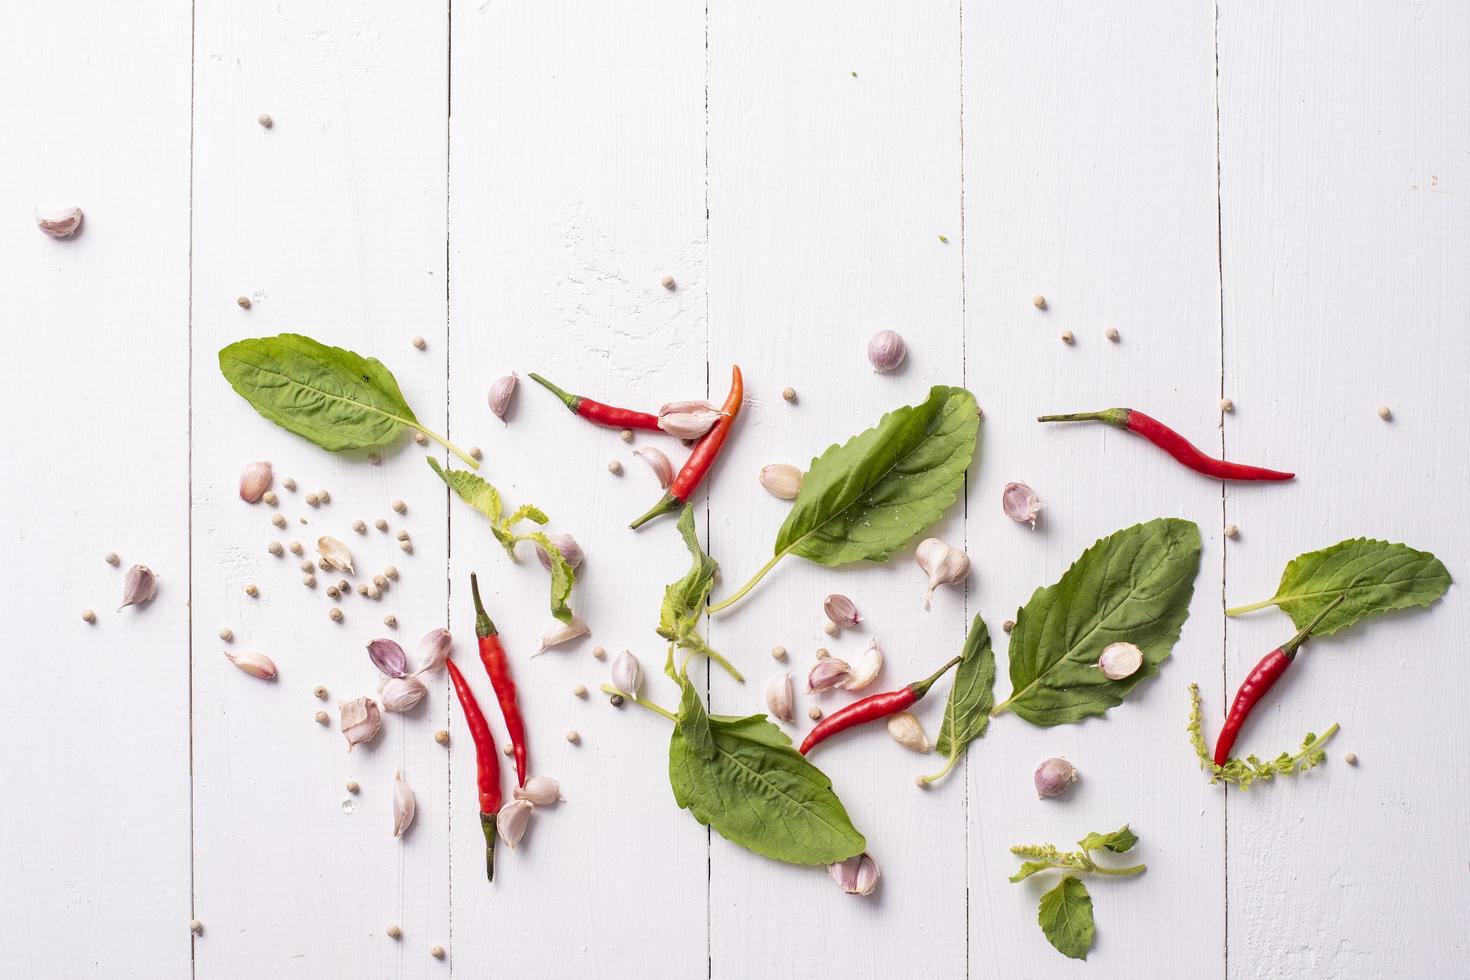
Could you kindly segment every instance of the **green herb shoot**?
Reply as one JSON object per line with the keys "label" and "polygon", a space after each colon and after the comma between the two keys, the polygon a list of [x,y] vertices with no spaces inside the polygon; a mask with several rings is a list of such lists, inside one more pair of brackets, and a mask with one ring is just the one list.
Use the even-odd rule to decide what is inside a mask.
{"label": "green herb shoot", "polygon": [[1093,857],[1093,852],[1103,850],[1113,853],[1126,853],[1138,842],[1137,837],[1126,824],[1118,830],[1105,834],[1093,832],[1079,841],[1080,851],[1062,852],[1053,845],[1017,845],[1010,849],[1013,854],[1027,859],[1009,881],[1016,883],[1039,873],[1058,870],[1066,872],[1057,885],[1041,896],[1038,911],[1038,922],[1048,941],[1059,951],[1070,958],[1085,959],[1095,936],[1091,897],[1078,875],[1091,874],[1114,877],[1135,876],[1147,870],[1144,864],[1121,868],[1099,865]]}
{"label": "green herb shoot", "polygon": [[1326,753],[1322,747],[1340,729],[1336,722],[1328,727],[1320,737],[1313,733],[1306,734],[1300,749],[1295,754],[1283,752],[1275,758],[1264,762],[1252,754],[1243,759],[1230,758],[1223,766],[1215,764],[1202,733],[1201,700],[1197,683],[1189,686],[1191,698],[1191,711],[1187,729],[1201,767],[1211,774],[1211,783],[1223,782],[1237,785],[1244,791],[1256,780],[1269,781],[1278,776],[1287,776],[1313,768],[1325,761]]}

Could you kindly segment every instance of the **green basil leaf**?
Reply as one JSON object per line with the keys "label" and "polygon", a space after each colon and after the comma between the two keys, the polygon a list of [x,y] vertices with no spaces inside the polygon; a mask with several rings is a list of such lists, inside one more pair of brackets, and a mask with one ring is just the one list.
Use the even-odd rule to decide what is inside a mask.
{"label": "green basil leaf", "polygon": [[1028,861],[1023,863],[1018,871],[1009,878],[1010,883],[1017,883],[1035,874],[1056,868],[1057,865],[1042,861]]}
{"label": "green basil leaf", "polygon": [[1092,912],[1092,903],[1086,888],[1078,878],[1068,875],[1040,898],[1038,921],[1047,939],[1058,951],[1071,958],[1085,959],[1094,939],[1095,929]]}
{"label": "green basil leaf", "polygon": [[874,427],[814,458],[775,544],[775,555],[793,553],[825,566],[835,566],[863,559],[881,562],[940,518],[962,490],[965,472],[976,451],[980,416],[973,394],[962,388],[935,386],[925,402],[891,411]]}
{"label": "green basil leaf", "polygon": [[718,663],[737,680],[743,681],[743,676],[720,654],[709,646],[698,630],[706,611],[706,602],[712,588],[718,563],[705,552],[700,544],[695,527],[693,506],[686,503],[676,525],[692,558],[691,568],[682,578],[666,587],[657,633],[682,649],[705,656]]}
{"label": "green basil leaf", "polygon": [[1137,837],[1126,823],[1122,828],[1107,834],[1092,832],[1078,843],[1086,852],[1103,848],[1115,853],[1124,853],[1131,849],[1138,841]]}
{"label": "green basil leaf", "polygon": [[226,346],[219,353],[220,369],[233,388],[266,418],[325,449],[338,451],[387,445],[407,427],[420,427],[390,371],[379,361],[296,334],[282,334],[275,337],[247,339]]}
{"label": "green basil leaf", "polygon": [[531,541],[545,553],[550,562],[550,606],[553,616],[563,622],[569,622],[574,616],[568,601],[575,581],[575,571],[543,532],[537,531],[517,535],[510,526],[527,517],[543,525],[549,520],[543,512],[531,505],[522,506],[507,519],[502,519],[503,503],[497,490],[480,476],[461,470],[445,470],[434,457],[427,457],[427,464],[462,500],[489,519],[492,533],[513,561],[519,561],[515,548],[522,541]]}
{"label": "green basil leaf", "polygon": [[710,731],[710,721],[702,701],[697,691],[684,672],[676,677],[681,689],[681,694],[676,722],[677,729],[692,752],[706,760],[714,757],[716,750]]}
{"label": "green basil leaf", "polygon": [[1443,563],[1430,553],[1415,550],[1403,544],[1364,538],[1345,540],[1325,549],[1300,555],[1287,564],[1273,599],[1226,611],[1230,616],[1275,604],[1289,615],[1299,629],[1306,627],[1327,605],[1342,594],[1347,599],[1321,621],[1313,635],[1329,635],[1369,617],[1394,610],[1430,605],[1444,594],[1452,580]]}
{"label": "green basil leaf", "polygon": [[[1202,554],[1198,527],[1190,521],[1162,518],[1119,531],[1093,544],[1063,575],[1056,585],[1037,590],[1018,614],[1009,643],[1009,673],[1014,691],[993,713],[1009,709],[1033,724],[1044,726],[1075,722],[1120,704],[1140,680],[1155,675],[1181,633]],[[1145,656],[1139,672],[1122,680],[1108,680],[1096,666],[1101,650],[1112,642],[1133,642]]]}
{"label": "green basil leaf", "polygon": [[674,728],[669,751],[670,782],[678,805],[733,843],[770,858],[801,865],[826,865],[863,853],[867,842],[852,824],[828,777],[792,748],[790,739],[762,714],[741,718],[714,716],[707,718],[714,751],[709,757],[700,754],[679,725]]}
{"label": "green basil leaf", "polygon": [[972,741],[983,736],[987,730],[994,701],[995,661],[988,629],[981,616],[977,613],[967,636],[944,713],[936,744],[936,751],[948,761],[940,773],[924,778],[926,783],[943,778],[956,764]]}

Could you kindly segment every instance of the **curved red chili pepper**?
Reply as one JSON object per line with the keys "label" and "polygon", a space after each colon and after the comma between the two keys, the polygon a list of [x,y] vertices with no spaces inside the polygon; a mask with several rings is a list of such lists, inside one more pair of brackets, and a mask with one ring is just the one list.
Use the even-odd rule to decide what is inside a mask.
{"label": "curved red chili pepper", "polygon": [[533,371],[529,376],[552,392],[575,414],[594,423],[608,427],[660,431],[657,415],[612,406],[581,396],[570,394]]}
{"label": "curved red chili pepper", "polygon": [[847,729],[903,711],[925,696],[932,685],[950,669],[960,662],[958,655],[925,680],[908,685],[894,691],[875,694],[852,703],[821,720],[806,737],[799,748],[800,754],[805,755],[814,747],[828,738]]}
{"label": "curved red chili pepper", "polygon": [[1039,416],[1039,422],[1099,421],[1138,434],[1168,453],[1177,461],[1194,471],[1222,480],[1247,481],[1286,481],[1295,478],[1293,473],[1278,471],[1216,459],[1197,448],[1177,432],[1155,419],[1139,411],[1125,408],[1115,408],[1097,412]]}
{"label": "curved red chili pepper", "polygon": [[736,364],[732,369],[732,381],[729,393],[721,409],[722,415],[696,445],[663,498],[648,512],[629,525],[635,530],[656,517],[678,510],[691,497],[719,454],[738,415],[743,401],[743,375]]}
{"label": "curved red chili pepper", "polygon": [[502,803],[497,747],[487,721],[463,675],[452,660],[446,663],[452,684],[462,708],[476,751],[480,817],[486,842],[487,880],[493,880],[496,833],[496,817]]}
{"label": "curved red chili pepper", "polygon": [[1258,703],[1287,670],[1301,646],[1309,639],[1312,632],[1331,611],[1347,597],[1343,594],[1327,606],[1304,628],[1282,646],[1268,653],[1253,669],[1239,688],[1218,738],[1213,760],[1217,766],[1223,766],[1229,759],[1232,747],[1244,722]]}
{"label": "curved red chili pepper", "polygon": [[496,694],[512,745],[519,786],[525,787],[528,755],[522,715],[518,706],[516,686],[510,672],[509,661],[492,620],[486,614],[479,595],[476,575],[471,573],[471,585],[476,614],[475,628],[481,659]]}

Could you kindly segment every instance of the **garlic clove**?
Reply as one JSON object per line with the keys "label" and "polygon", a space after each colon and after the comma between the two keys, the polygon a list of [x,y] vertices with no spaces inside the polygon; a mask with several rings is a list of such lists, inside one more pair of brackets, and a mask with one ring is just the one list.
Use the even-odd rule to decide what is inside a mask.
{"label": "garlic clove", "polygon": [[527,828],[534,805],[529,800],[515,799],[504,805],[496,815],[496,829],[498,835],[510,849],[514,850],[520,842]]}
{"label": "garlic clove", "polygon": [[272,485],[273,476],[271,464],[267,461],[259,461],[247,464],[243,471],[240,479],[239,496],[245,502],[254,504],[259,502]]}
{"label": "garlic clove", "polygon": [[385,681],[380,690],[383,708],[388,711],[401,713],[412,710],[427,694],[427,687],[415,676],[409,676],[390,678]]}
{"label": "garlic clove", "polygon": [[910,712],[904,711],[890,716],[886,723],[887,732],[893,740],[906,748],[919,753],[929,753],[933,747],[917,717]]}
{"label": "garlic clove", "polygon": [[578,616],[574,615],[570,623],[555,621],[547,627],[541,638],[537,653],[541,653],[552,647],[589,634],[590,630],[584,621]]}
{"label": "garlic clove", "polygon": [[851,666],[846,662],[832,656],[818,660],[809,672],[807,694],[816,693],[840,686],[846,682],[851,672]]}
{"label": "garlic clove", "polygon": [[803,472],[798,468],[789,464],[769,464],[762,468],[758,477],[760,484],[772,495],[778,498],[787,500],[794,499],[799,495],[803,479]]}
{"label": "garlic clove", "polygon": [[1097,665],[1109,680],[1122,680],[1132,676],[1141,668],[1144,657],[1140,648],[1132,643],[1116,642],[1105,647],[1101,654]]}
{"label": "garlic clove", "polygon": [[539,776],[534,776],[528,779],[524,787],[517,787],[513,789],[513,799],[518,800],[524,800],[536,806],[550,806],[560,801],[559,782],[551,777]]}
{"label": "garlic clove", "polygon": [[693,439],[704,435],[724,413],[718,408],[708,401],[682,401],[663,405],[658,412],[658,424],[662,430],[678,438],[685,439]]}
{"label": "garlic clove", "polygon": [[1051,758],[1044,761],[1036,770],[1034,776],[1034,783],[1039,798],[1052,798],[1064,794],[1078,778],[1078,772],[1067,760],[1060,758]]}
{"label": "garlic clove", "polygon": [[873,681],[882,669],[884,658],[883,653],[875,637],[860,655],[851,662],[849,675],[842,685],[845,689],[854,691],[863,689]]}
{"label": "garlic clove", "polygon": [[277,668],[273,661],[263,653],[249,652],[234,654],[226,650],[224,654],[233,664],[246,673],[254,677],[265,680],[273,680],[277,675]]}
{"label": "garlic clove", "polygon": [[647,447],[634,450],[634,455],[638,456],[644,460],[652,470],[659,482],[661,488],[667,489],[671,485],[674,475],[672,465],[667,455],[657,448]]}
{"label": "garlic clove", "polygon": [[371,640],[367,647],[370,658],[376,667],[387,677],[396,678],[403,677],[407,670],[407,658],[402,648],[395,640],[385,638]]}
{"label": "garlic clove", "polygon": [[843,595],[837,594],[828,595],[824,603],[824,610],[829,621],[839,628],[852,628],[863,620],[851,599]]}
{"label": "garlic clove", "polygon": [[349,701],[339,703],[341,730],[348,743],[349,751],[359,744],[369,742],[376,738],[381,728],[381,715],[377,705],[371,698],[362,697]]}
{"label": "garlic clove", "polygon": [[[569,534],[553,534],[547,536],[549,540],[569,566],[574,570],[579,569],[584,560],[584,554],[578,542]],[[538,544],[536,548],[536,555],[543,568],[550,569],[551,561],[545,550]]]}
{"label": "garlic clove", "polygon": [[829,875],[847,894],[862,896],[870,895],[876,888],[880,875],[880,870],[870,855],[865,852],[859,855],[828,865]]}
{"label": "garlic clove", "polygon": [[332,536],[323,536],[318,539],[317,548],[322,561],[326,567],[334,570],[343,571],[349,574],[355,574],[351,553],[344,543]]}
{"label": "garlic clove", "polygon": [[867,351],[869,361],[875,371],[881,373],[891,371],[901,365],[906,356],[906,345],[903,339],[896,331],[884,330],[878,333],[870,340]]}
{"label": "garlic clove", "polygon": [[417,660],[420,666],[414,671],[416,675],[441,669],[452,653],[453,643],[451,634],[443,628],[436,628],[429,631],[420,641],[417,650]]}
{"label": "garlic clove", "polygon": [[157,591],[157,577],[146,565],[135,564],[126,573],[124,581],[123,601],[119,609],[135,605],[147,604],[155,598]]}
{"label": "garlic clove", "polygon": [[393,836],[400,839],[415,820],[416,804],[414,793],[398,771],[395,776],[393,791],[393,811],[394,817]]}
{"label": "garlic clove", "polygon": [[1002,498],[1003,510],[1006,516],[1019,523],[1024,523],[1034,528],[1041,505],[1039,498],[1032,488],[1022,483],[1011,482],[1004,487]]}
{"label": "garlic clove", "polygon": [[49,237],[55,239],[66,239],[75,234],[83,219],[82,209],[74,207],[43,215],[37,210],[35,214],[35,220],[38,228]]}
{"label": "garlic clove", "polygon": [[766,689],[766,703],[768,710],[773,717],[788,723],[795,719],[793,686],[790,673],[782,672],[771,677]]}
{"label": "garlic clove", "polygon": [[965,553],[948,545],[936,538],[928,538],[921,542],[916,551],[915,561],[929,577],[929,586],[923,596],[923,603],[926,609],[930,607],[930,600],[935,589],[941,584],[950,584],[963,580],[969,572],[970,562]]}
{"label": "garlic clove", "polygon": [[510,375],[500,378],[492,384],[487,398],[491,412],[504,423],[510,404],[518,383],[518,377],[513,371]]}
{"label": "garlic clove", "polygon": [[625,694],[631,696],[636,700],[642,680],[641,665],[637,657],[627,650],[623,650],[615,660],[611,669],[611,677],[613,685]]}

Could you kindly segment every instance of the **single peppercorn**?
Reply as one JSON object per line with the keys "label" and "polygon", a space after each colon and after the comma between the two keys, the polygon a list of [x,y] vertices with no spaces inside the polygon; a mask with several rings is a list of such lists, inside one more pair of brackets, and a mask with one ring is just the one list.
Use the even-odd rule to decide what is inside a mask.
{"label": "single peppercorn", "polygon": [[240,295],[236,301],[238,306],[243,309],[249,310],[252,306],[252,301],[248,296]]}
{"label": "single peppercorn", "polygon": [[796,402],[797,394],[794,388],[788,386],[782,390],[782,398],[789,403]]}
{"label": "single peppercorn", "polygon": [[450,734],[447,730],[441,729],[434,733],[434,740],[441,745],[447,745],[450,740]]}
{"label": "single peppercorn", "polygon": [[614,708],[619,708],[624,704],[625,700],[624,696],[621,694],[614,694],[609,697],[609,702]]}

